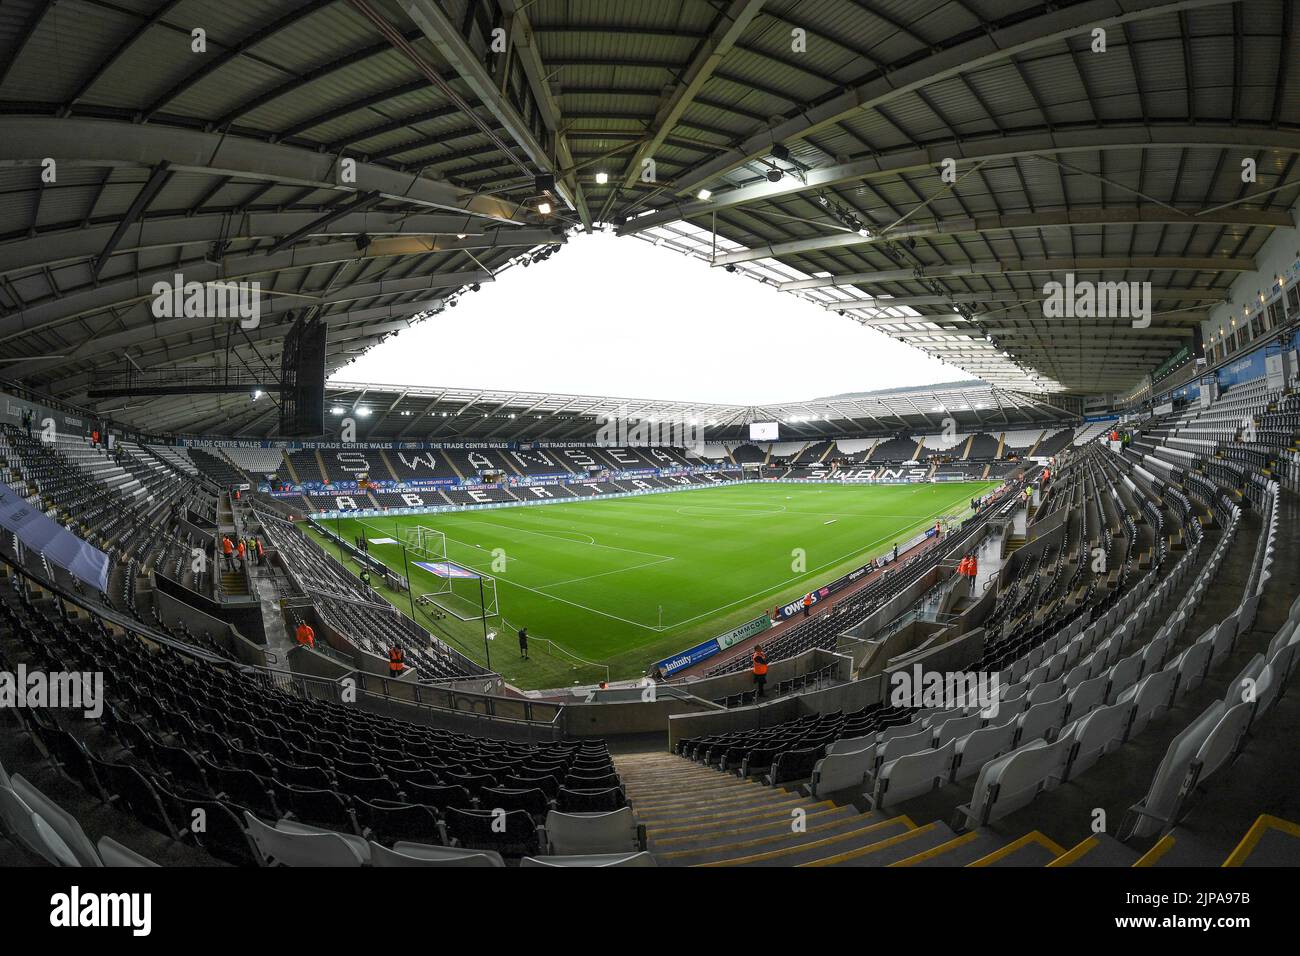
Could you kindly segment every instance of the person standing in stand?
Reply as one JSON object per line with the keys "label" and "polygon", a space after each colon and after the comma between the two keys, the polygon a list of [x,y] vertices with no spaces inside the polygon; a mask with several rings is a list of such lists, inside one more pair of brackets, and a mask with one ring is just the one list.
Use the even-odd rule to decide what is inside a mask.
{"label": "person standing in stand", "polygon": [[756,645],[751,658],[754,683],[757,689],[756,696],[761,699],[764,695],[764,689],[767,679],[768,663],[761,645]]}

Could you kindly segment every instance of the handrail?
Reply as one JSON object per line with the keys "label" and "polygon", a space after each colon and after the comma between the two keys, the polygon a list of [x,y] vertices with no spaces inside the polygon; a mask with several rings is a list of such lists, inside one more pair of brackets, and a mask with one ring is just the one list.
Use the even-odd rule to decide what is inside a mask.
{"label": "handrail", "polygon": [[[495,714],[495,704],[489,703],[488,713],[445,706],[419,698],[420,688],[490,702],[506,698],[472,691],[430,687],[422,684],[410,684],[416,695],[415,700],[387,694],[387,679],[355,671],[333,680],[229,660],[177,639],[166,633],[128,617],[115,610],[74,593],[55,581],[36,573],[24,565],[20,554],[16,559],[0,547],[0,559],[21,577],[29,580],[62,600],[141,638],[169,648],[187,657],[215,666],[263,678],[268,684],[301,697],[321,696],[307,693],[311,687],[329,688],[329,700],[344,700],[345,681],[351,679],[358,691],[371,697],[442,713],[527,727],[542,727],[558,730],[565,705],[546,702],[539,706],[555,707],[555,713],[548,721]],[[384,692],[380,693],[365,685],[376,679]],[[519,701],[526,711],[531,711],[534,701]],[[19,551],[26,549],[18,542]]]}

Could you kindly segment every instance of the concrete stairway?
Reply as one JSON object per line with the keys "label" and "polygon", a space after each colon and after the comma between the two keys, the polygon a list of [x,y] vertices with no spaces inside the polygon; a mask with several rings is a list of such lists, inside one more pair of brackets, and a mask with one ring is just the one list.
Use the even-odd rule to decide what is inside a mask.
{"label": "concrete stairway", "polygon": [[771,866],[886,865],[951,839],[954,832],[939,822],[918,827],[909,818],[862,812],[852,804],[801,796],[797,791],[763,785],[696,764],[666,752],[616,755],[614,763],[638,818],[647,828],[648,847],[661,865],[684,866],[767,865]]}

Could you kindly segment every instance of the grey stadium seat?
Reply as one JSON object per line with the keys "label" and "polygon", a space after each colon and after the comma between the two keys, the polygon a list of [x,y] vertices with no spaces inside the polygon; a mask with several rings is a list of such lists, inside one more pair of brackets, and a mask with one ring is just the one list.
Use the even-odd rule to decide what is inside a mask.
{"label": "grey stadium seat", "polygon": [[157,868],[158,864],[107,836],[103,836],[97,844],[99,855],[105,867],[128,867]]}
{"label": "grey stadium seat", "polygon": [[362,848],[358,848],[353,840],[349,840],[343,834],[297,825],[282,821],[275,826],[268,825],[245,810],[245,825],[264,861],[270,864],[277,863],[288,866],[329,867],[359,867],[368,861],[369,849],[361,839]]}
{"label": "grey stadium seat", "polygon": [[657,863],[650,853],[643,851],[629,854],[594,854],[588,855],[524,857],[521,861],[521,867],[656,867]]}
{"label": "grey stadium seat", "polygon": [[505,863],[499,853],[487,850],[471,850],[412,843],[399,842],[391,849],[371,841],[369,849],[372,867],[504,867]]}
{"label": "grey stadium seat", "polygon": [[630,806],[616,811],[605,813],[586,813],[568,814],[550,810],[546,820],[546,833],[551,855],[583,855],[638,851],[644,849],[644,835]]}

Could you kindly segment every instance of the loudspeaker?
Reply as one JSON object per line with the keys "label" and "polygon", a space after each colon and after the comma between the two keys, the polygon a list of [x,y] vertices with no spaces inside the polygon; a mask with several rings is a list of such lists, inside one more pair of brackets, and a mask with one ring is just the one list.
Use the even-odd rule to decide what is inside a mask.
{"label": "loudspeaker", "polygon": [[324,432],[325,363],[327,332],[326,324],[315,319],[305,320],[299,317],[286,335],[281,363],[281,399],[279,436],[285,438],[305,438],[322,436]]}

